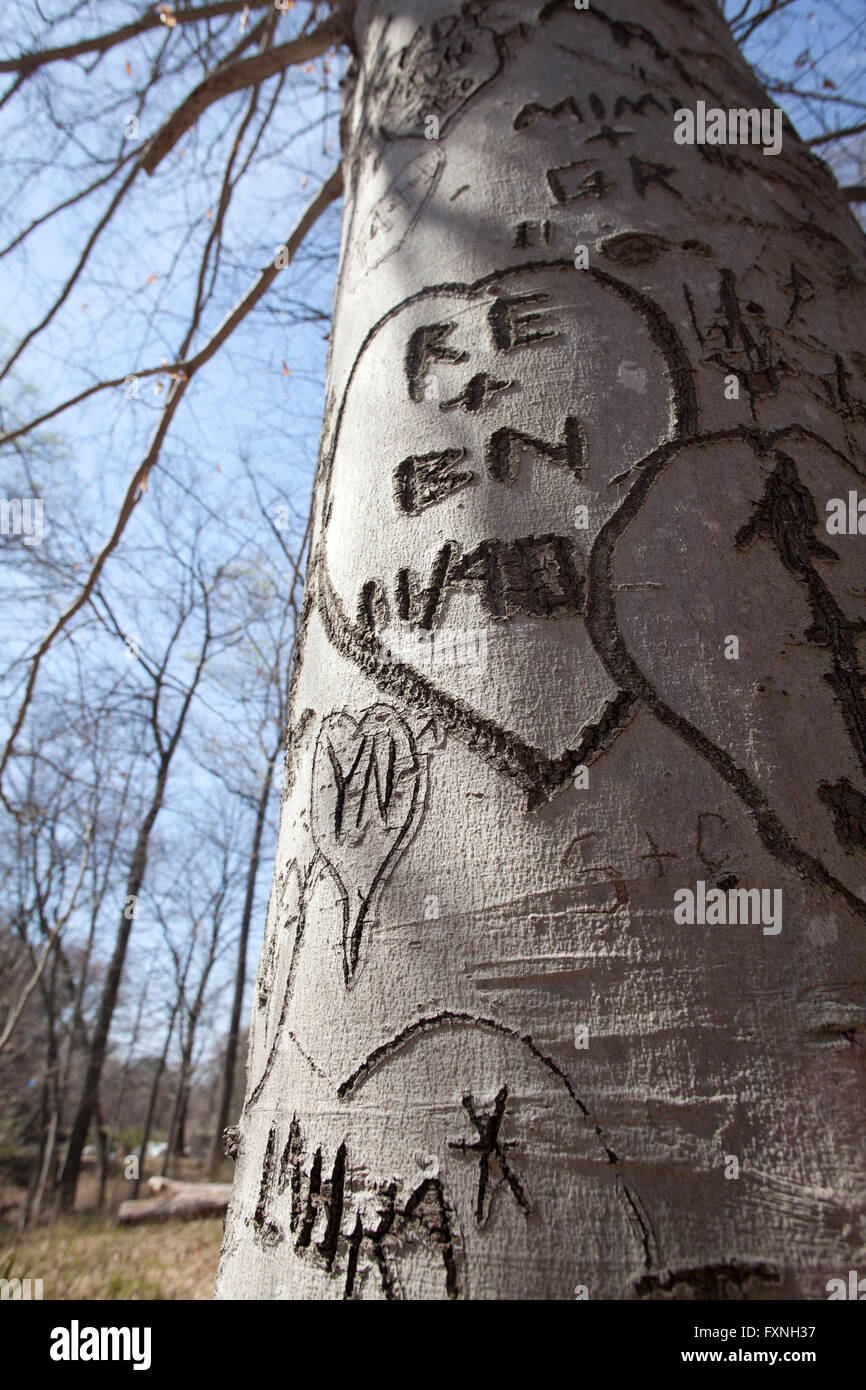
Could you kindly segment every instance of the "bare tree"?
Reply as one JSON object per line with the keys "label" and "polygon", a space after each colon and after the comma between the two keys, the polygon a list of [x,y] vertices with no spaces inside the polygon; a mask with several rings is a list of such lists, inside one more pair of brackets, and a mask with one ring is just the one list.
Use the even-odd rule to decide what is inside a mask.
{"label": "bare tree", "polygon": [[[259,626],[263,629],[247,633],[256,694],[254,730],[258,789],[245,795],[254,813],[236,962],[229,1029],[225,1042],[216,1122],[208,1166],[209,1176],[214,1177],[224,1156],[223,1137],[230,1117],[247,979],[249,943],[264,836],[277,766],[284,748],[289,702],[289,684],[295,643],[300,617],[301,572],[309,537],[309,525],[304,530],[297,552],[293,554],[287,538],[287,527],[276,523],[284,521],[277,502],[266,503],[254,478],[250,478],[255,491],[259,516],[277,541],[277,561],[260,574],[254,570],[256,587],[265,584],[266,601]],[[285,600],[277,604],[272,601],[285,585],[288,574]]]}
{"label": "bare tree", "polygon": [[202,932],[203,921],[193,917],[191,941],[201,936],[203,947],[193,990],[184,980],[180,987],[181,1010],[180,1021],[180,1067],[170,1122],[162,1172],[166,1173],[172,1157],[183,1158],[185,1151],[185,1130],[199,1030],[207,1000],[214,969],[224,948],[222,940],[226,919],[231,914],[233,885],[238,881],[238,858],[236,844],[226,836],[221,846],[221,871],[204,905],[202,916],[208,924],[207,933]]}
{"label": "bare tree", "polygon": [[[290,712],[290,775],[253,1023],[235,1186],[217,1288],[220,1297],[628,1298],[822,1296],[828,1276],[852,1266],[863,1199],[862,1072],[849,1041],[854,1000],[837,982],[863,975],[866,713],[858,648],[862,576],[857,521],[825,526],[863,479],[866,363],[856,348],[866,246],[842,193],[752,75],[713,4],[598,7],[410,4],[356,7],[356,65],[344,115],[344,230],[305,604]],[[815,1093],[816,1067],[835,1079]]]}
{"label": "bare tree", "polygon": [[[155,752],[155,774],[149,800],[132,849],[114,944],[92,1033],[82,1091],[71,1129],[60,1181],[61,1208],[70,1210],[74,1203],[82,1154],[98,1097],[100,1080],[129,941],[146,872],[151,836],[163,805],[171,767],[181,739],[190,707],[213,648],[230,640],[224,632],[214,630],[211,614],[214,589],[220,578],[207,579],[196,564],[189,565],[186,592],[165,649],[158,661],[152,663],[140,649],[135,655],[151,682],[147,720]],[[177,643],[193,616],[201,619],[201,634],[191,677],[177,692],[167,727],[163,721],[169,663]]]}
{"label": "bare tree", "polygon": [[[68,258],[6,331],[0,448],[30,482],[49,428],[121,442],[106,504],[57,522],[65,543],[18,559],[33,621],[5,677],[11,711],[0,756],[0,798],[19,822],[51,676],[82,657],[96,624],[122,638],[115,588],[130,572],[153,513],[186,498],[237,534],[242,567],[259,565],[260,536],[240,535],[248,508],[214,485],[213,420],[250,419],[254,482],[275,463],[252,402],[260,369],[297,382],[305,353],[285,329],[325,322],[304,278],[330,264],[328,209],[343,195],[341,249],[302,621],[284,591],[270,592],[278,634],[256,617],[264,709],[233,709],[227,761],[201,755],[220,720],[202,724],[197,763],[248,805],[250,838],[217,1137],[227,1119],[278,738],[289,732],[280,842],[255,996],[236,1188],[218,1286],[221,1297],[812,1297],[851,1260],[863,1194],[857,1055],[861,1007],[866,712],[862,694],[860,516],[866,366],[853,326],[862,319],[863,92],[839,55],[838,8],[793,48],[791,0],[728,0],[648,0],[426,3],[225,3],[137,8],[114,30],[79,5],[44,31],[27,5],[1,60],[0,110],[37,119],[56,177],[40,184],[17,157],[0,221],[0,265],[23,266],[47,227],[74,227]],[[110,283],[112,305],[62,378],[39,372],[75,334],[80,290]],[[78,991],[62,928],[35,988],[48,1020]],[[93,1019],[48,1039],[48,1074],[74,1040],[98,1049],[120,935]],[[343,73],[340,164],[328,151],[332,67]],[[195,703],[226,709],[225,686],[201,678]],[[295,649],[291,706],[272,657]],[[279,443],[300,429],[305,402],[293,394]],[[53,934],[51,912],[27,925],[28,950]],[[299,175],[288,210],[275,169]],[[323,137],[315,161],[297,153],[311,130]]]}

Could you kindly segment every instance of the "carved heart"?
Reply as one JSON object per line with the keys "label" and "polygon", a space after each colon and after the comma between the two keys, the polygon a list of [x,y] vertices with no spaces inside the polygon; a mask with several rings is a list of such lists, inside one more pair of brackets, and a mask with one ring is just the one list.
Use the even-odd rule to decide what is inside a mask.
{"label": "carved heart", "polygon": [[[856,639],[861,629],[856,604],[862,562],[855,538],[829,536],[824,523],[826,497],[845,495],[857,472],[812,431],[793,425],[779,428],[762,448],[738,435],[697,437],[645,472],[628,506],[602,531],[591,568],[614,581],[606,600],[601,583],[587,617],[609,670],[714,769],[746,804],[764,847],[780,861],[837,892],[858,915],[866,916],[862,892],[861,825],[866,817],[866,704]],[[658,547],[657,536],[672,515],[677,516],[677,564]],[[773,605],[793,616],[777,636]],[[755,591],[767,594],[769,617],[753,603]],[[684,655],[678,664],[666,660],[673,643]]]}
{"label": "carved heart", "polygon": [[[634,698],[611,681],[585,631],[585,558],[593,537],[621,503],[632,469],[655,440],[660,447],[694,427],[694,395],[688,361],[673,325],[649,299],[601,269],[576,272],[570,261],[534,262],[494,272],[471,284],[429,287],[388,311],[368,334],[351,370],[324,456],[324,523],[314,567],[319,615],[329,639],[399,707],[429,716],[526,791],[530,808],[553,796],[630,717]],[[413,640],[488,634],[491,658],[510,678],[500,679],[479,664],[422,669],[411,655]],[[624,359],[650,367],[642,412],[634,412],[619,370]],[[569,693],[568,700],[545,702],[533,696],[544,679],[556,679]],[[608,393],[593,386],[599,378],[611,385]],[[395,363],[404,378],[395,392]]]}
{"label": "carved heart", "polygon": [[343,966],[347,985],[357,969],[363,934],[384,886],[407,845],[422,806],[422,766],[410,728],[388,705],[378,704],[367,709],[359,721],[343,711],[324,718],[318,737],[313,762],[311,819],[313,838],[339,889],[343,908]]}

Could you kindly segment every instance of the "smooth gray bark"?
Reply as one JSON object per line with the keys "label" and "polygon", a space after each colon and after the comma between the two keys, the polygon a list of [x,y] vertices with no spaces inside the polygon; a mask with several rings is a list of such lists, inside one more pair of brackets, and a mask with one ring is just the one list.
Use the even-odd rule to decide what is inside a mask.
{"label": "smooth gray bark", "polygon": [[[866,1205],[863,1044],[866,919],[866,710],[862,689],[863,536],[829,534],[826,506],[864,483],[864,238],[827,170],[787,126],[778,156],[753,146],[675,144],[676,109],[771,107],[709,1],[520,4],[358,6],[356,79],[345,118],[345,218],[309,570],[289,732],[289,774],[264,951],[253,1006],[247,1097],[217,1292],[220,1298],[825,1298],[826,1281],[862,1264]],[[781,925],[677,922],[674,893],[703,886],[740,910],[739,890],[781,891]]]}

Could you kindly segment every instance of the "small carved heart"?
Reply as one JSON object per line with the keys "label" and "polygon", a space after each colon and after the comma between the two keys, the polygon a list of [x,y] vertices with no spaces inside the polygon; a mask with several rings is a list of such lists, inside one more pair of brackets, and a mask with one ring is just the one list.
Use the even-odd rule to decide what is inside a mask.
{"label": "small carved heart", "polygon": [[338,887],[343,904],[343,967],[347,985],[351,982],[357,967],[363,934],[384,886],[406,847],[423,805],[422,763],[410,728],[389,705],[379,704],[366,709],[359,721],[343,711],[324,718],[316,744],[312,776],[311,821],[314,840]]}

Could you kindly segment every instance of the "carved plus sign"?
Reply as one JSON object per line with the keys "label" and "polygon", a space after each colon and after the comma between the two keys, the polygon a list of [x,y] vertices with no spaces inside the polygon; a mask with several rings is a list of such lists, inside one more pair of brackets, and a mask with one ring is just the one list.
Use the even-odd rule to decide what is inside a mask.
{"label": "carved plus sign", "polygon": [[591,143],[595,141],[602,140],[616,147],[624,137],[636,134],[633,130],[618,128],[612,128],[606,124],[602,124],[599,132],[587,138],[584,143]]}
{"label": "carved plus sign", "polygon": [[471,378],[459,395],[447,401],[440,403],[440,410],[447,411],[460,407],[471,413],[475,413],[482,409],[489,399],[496,393],[512,386],[514,382],[495,379],[485,372],[481,372]]}
{"label": "carved plus sign", "polygon": [[657,862],[658,877],[664,877],[664,870],[662,862],[663,858],[677,858],[679,856],[671,852],[664,852],[660,851],[651,835],[645,831],[646,837],[651,847],[651,852],[647,854],[641,855],[641,859],[652,859]]}
{"label": "carved plus sign", "polygon": [[522,1185],[508,1163],[505,1150],[515,1146],[517,1141],[502,1141],[499,1136],[503,1121],[508,1092],[507,1086],[503,1086],[498,1093],[491,1113],[478,1115],[471,1094],[464,1094],[462,1103],[479,1136],[473,1143],[465,1139],[449,1141],[449,1148],[466,1154],[477,1153],[479,1157],[479,1174],[476,1207],[476,1222],[483,1226],[489,1218],[496,1189],[492,1189],[488,1198],[491,1160],[495,1160],[502,1174],[502,1180],[508,1184],[519,1206],[527,1212],[531,1208]]}

